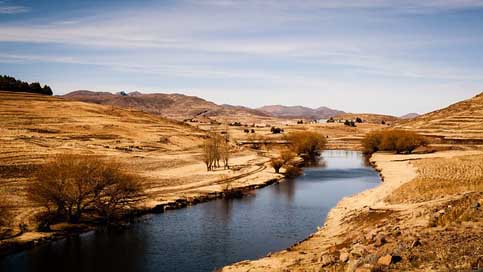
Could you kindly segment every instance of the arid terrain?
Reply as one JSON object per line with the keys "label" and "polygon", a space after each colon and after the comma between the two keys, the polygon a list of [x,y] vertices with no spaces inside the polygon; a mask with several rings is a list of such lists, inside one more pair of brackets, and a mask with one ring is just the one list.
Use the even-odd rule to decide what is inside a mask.
{"label": "arid terrain", "polygon": [[251,150],[234,147],[229,170],[219,170],[208,172],[201,158],[201,147],[207,132],[188,125],[139,111],[68,100],[60,98],[32,94],[0,92],[0,162],[0,191],[15,216],[11,225],[16,234],[20,223],[28,226],[26,232],[13,240],[29,240],[38,236],[51,235],[37,233],[34,216],[39,207],[32,206],[25,196],[25,189],[28,183],[32,181],[31,174],[36,167],[54,154],[79,154],[113,158],[123,164],[125,168],[134,171],[147,179],[148,186],[146,199],[141,204],[141,209],[160,209],[174,205],[186,205],[187,203],[201,201],[197,198],[215,197],[226,188],[243,188],[260,185],[281,178],[265,165],[268,159]]}
{"label": "arid terrain", "polygon": [[470,99],[450,105],[449,107],[431,112],[409,120],[399,122],[397,126],[404,129],[413,130],[421,134],[438,140],[444,144],[483,144],[483,94],[482,93]]}
{"label": "arid terrain", "polygon": [[[413,119],[403,120],[395,117],[371,114],[343,114],[335,120],[354,120],[358,117],[364,121],[353,127],[345,125],[341,122],[325,123],[311,122],[267,116],[237,115],[228,118],[216,117],[217,123],[208,116],[194,120],[165,115],[185,122],[165,118],[163,112],[151,113],[158,105],[146,106],[146,100],[134,108],[131,104],[99,105],[100,101],[80,102],[69,99],[31,94],[0,92],[0,160],[0,192],[15,214],[11,228],[12,238],[4,240],[0,244],[25,244],[34,240],[47,238],[64,229],[60,226],[53,228],[53,232],[37,232],[35,216],[42,208],[31,204],[26,197],[25,188],[32,181],[31,172],[52,155],[68,153],[114,158],[127,168],[146,178],[146,194],[138,209],[154,211],[182,207],[222,196],[226,190],[250,190],[279,180],[284,176],[275,173],[268,161],[288,143],[286,136],[290,132],[313,131],[325,135],[328,149],[361,150],[361,140],[371,131],[395,127],[418,132],[430,138],[430,147],[414,154],[395,154],[378,152],[371,157],[371,161],[380,172],[384,182],[378,187],[344,199],[331,211],[324,226],[307,239],[285,250],[254,261],[245,261],[223,268],[223,271],[418,271],[475,269],[483,267],[483,219],[482,215],[483,195],[483,148],[480,144],[479,120],[483,118],[483,95]],[[202,146],[209,132],[228,135],[233,152],[230,159],[230,169],[207,172],[202,159]],[[280,133],[273,133],[274,128],[281,129]]]}
{"label": "arid terrain", "polygon": [[[244,261],[225,268],[222,271],[467,271],[483,269],[483,194],[483,173],[482,169],[483,146],[479,145],[480,134],[478,120],[483,118],[481,94],[474,98],[416,118],[398,125],[404,129],[417,131],[433,139],[432,146],[442,151],[426,154],[398,155],[389,153],[376,153],[370,158],[383,179],[383,183],[378,187],[344,199],[330,213],[324,226],[306,240],[285,250],[256,261]],[[433,141],[440,138],[444,141]]]}
{"label": "arid terrain", "polygon": [[[481,168],[482,151],[447,151],[430,154],[410,155],[376,154],[371,159],[384,178],[384,182],[376,188],[342,200],[330,213],[324,226],[308,239],[286,250],[272,254],[260,260],[241,262],[223,269],[223,271],[441,271],[468,270],[483,267],[482,231],[483,223],[481,186],[483,175]],[[458,162],[469,158],[481,158],[471,161],[472,167],[477,168],[469,180],[464,172],[466,165],[453,164],[450,178],[445,170],[427,169],[427,161]],[[421,199],[418,191],[427,187],[426,182],[435,182],[434,178],[442,175],[449,179],[458,179],[459,183],[448,189],[442,189],[437,185],[428,196]],[[412,192],[407,192],[403,202],[399,200],[401,188],[411,188]],[[477,179],[480,189],[473,186]]]}
{"label": "arid terrain", "polygon": [[133,92],[126,94],[114,94],[106,92],[80,91],[75,91],[62,96],[68,99],[94,103],[134,109],[163,116],[169,118],[181,121],[191,119],[202,121],[217,121],[217,119],[230,122],[237,120],[246,120],[247,118],[253,120],[264,120],[271,116],[261,111],[256,110],[240,106],[220,105],[214,103],[195,96],[188,96],[180,94],[166,94],[162,93],[148,94],[144,94],[137,92]]}

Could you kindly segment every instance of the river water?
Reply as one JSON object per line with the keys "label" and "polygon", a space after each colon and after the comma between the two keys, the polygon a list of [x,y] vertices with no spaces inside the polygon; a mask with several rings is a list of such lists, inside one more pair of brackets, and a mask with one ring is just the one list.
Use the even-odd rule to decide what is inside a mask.
{"label": "river water", "polygon": [[378,173],[364,163],[364,158],[359,152],[349,151],[324,151],[319,166],[305,168],[303,176],[259,189],[240,199],[222,199],[200,204],[187,208],[147,216],[126,230],[108,230],[104,229],[46,244],[12,255],[0,259],[0,271],[121,271],[212,271],[225,265],[242,260],[260,258],[271,252],[282,250],[307,237],[323,224],[328,212],[342,198],[376,186],[380,181]]}

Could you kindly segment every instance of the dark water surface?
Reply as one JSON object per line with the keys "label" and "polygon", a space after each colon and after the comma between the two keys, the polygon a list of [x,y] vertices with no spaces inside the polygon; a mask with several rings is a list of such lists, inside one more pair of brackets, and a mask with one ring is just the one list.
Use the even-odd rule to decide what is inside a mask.
{"label": "dark water surface", "polygon": [[327,151],[323,153],[324,166],[313,167],[304,169],[304,175],[291,181],[286,181],[257,190],[250,195],[239,199],[222,199],[196,205],[192,207],[149,216],[125,231],[100,230],[43,245],[0,259],[0,271],[175,271],[209,271],[237,261],[262,257],[271,252],[282,250],[307,237],[323,224],[328,211],[343,197],[374,187],[380,182],[378,174],[372,169],[364,165],[364,160],[360,153],[349,151]]}

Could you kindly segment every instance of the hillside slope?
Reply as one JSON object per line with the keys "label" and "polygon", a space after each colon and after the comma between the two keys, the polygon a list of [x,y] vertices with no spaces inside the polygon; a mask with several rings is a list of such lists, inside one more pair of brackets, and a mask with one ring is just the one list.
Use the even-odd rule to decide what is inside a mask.
{"label": "hillside slope", "polygon": [[274,116],[282,118],[290,118],[313,119],[326,119],[344,113],[343,111],[336,110],[325,107],[321,107],[314,109],[308,107],[298,106],[271,105],[267,105],[259,108],[257,110],[261,111]]}
{"label": "hillside slope", "polygon": [[356,118],[360,118],[365,122],[377,124],[381,124],[383,120],[386,124],[391,124],[396,121],[400,119],[399,118],[394,116],[377,114],[363,113],[344,113],[346,114],[341,114],[334,117],[334,119],[339,120],[355,120]]}
{"label": "hillside slope", "polygon": [[141,208],[151,209],[158,205],[165,205],[187,197],[206,199],[206,195],[219,192],[228,183],[234,188],[242,188],[261,185],[280,177],[264,164],[269,160],[251,151],[233,150],[229,163],[233,168],[207,172],[202,159],[202,145],[207,136],[204,131],[185,124],[141,111],[69,100],[63,98],[26,93],[0,92],[0,199],[5,200],[15,216],[10,225],[18,231],[19,222],[27,224],[30,230],[36,229],[35,213],[42,209],[32,204],[26,196],[26,186],[33,181],[32,174],[38,165],[43,164],[54,154],[80,154],[118,160],[123,167],[144,177],[146,182],[146,198]]}
{"label": "hillside slope", "polygon": [[[75,152],[100,153],[112,153],[116,150],[123,150],[131,146],[137,146],[137,149],[146,148],[171,151],[180,150],[196,146],[202,133],[188,126],[156,116],[137,111],[132,111],[106,106],[67,100],[62,98],[43,96],[32,94],[20,94],[5,92],[0,92],[0,138],[1,148],[0,157],[3,163],[15,158],[16,161],[25,163],[32,156],[41,157],[48,153],[70,150]],[[162,137],[167,141],[159,141]]]}
{"label": "hillside slope", "polygon": [[397,125],[401,128],[415,130],[424,135],[443,139],[444,141],[458,143],[456,142],[476,143],[483,142],[483,93],[480,94],[470,99],[460,102],[454,104],[442,109],[434,111],[406,121],[402,121]]}
{"label": "hillside slope", "polygon": [[138,92],[134,92],[124,95],[114,94],[107,92],[79,91],[75,91],[62,96],[68,99],[126,108],[132,108],[146,112],[160,115],[169,118],[179,120],[206,117],[226,117],[228,116],[233,119],[248,117],[260,118],[267,117],[265,113],[239,106],[222,105],[218,105],[212,102],[194,96],[190,96],[179,94],[166,94],[162,93],[144,94]]}

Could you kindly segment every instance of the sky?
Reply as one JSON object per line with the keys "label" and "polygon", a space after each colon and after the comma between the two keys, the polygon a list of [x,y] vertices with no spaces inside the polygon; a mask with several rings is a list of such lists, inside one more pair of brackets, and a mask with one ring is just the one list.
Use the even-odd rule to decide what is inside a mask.
{"label": "sky", "polygon": [[63,94],[76,90],[179,93],[198,96],[217,103],[257,107],[270,104],[299,105],[311,107],[325,106],[350,112],[365,112],[400,115],[412,112],[425,113],[471,97],[483,90],[483,0],[403,0],[399,1],[379,0],[298,0],[178,0],[157,1],[151,0],[82,0],[0,0],[0,74],[7,74],[25,81],[38,81],[51,86],[55,94]]}

